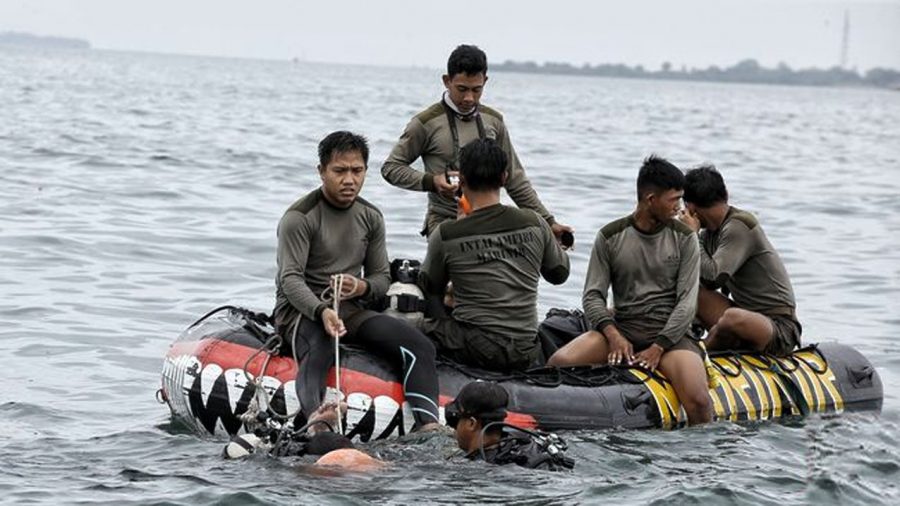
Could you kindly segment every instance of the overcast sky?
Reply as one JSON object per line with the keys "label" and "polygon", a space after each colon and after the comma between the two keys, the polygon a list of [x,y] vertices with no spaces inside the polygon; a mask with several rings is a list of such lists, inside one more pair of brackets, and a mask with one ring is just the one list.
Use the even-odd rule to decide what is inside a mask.
{"label": "overcast sky", "polygon": [[783,61],[794,67],[830,67],[840,62],[844,10],[850,13],[849,63],[862,71],[880,65],[900,69],[900,0],[867,1],[785,0],[641,0],[613,2],[560,0],[456,0],[448,2],[428,2],[421,0],[342,0],[314,2],[301,0],[0,0],[0,29],[85,38],[98,48],[265,58],[298,58],[311,61],[442,67],[450,50],[458,43],[474,43],[484,48],[493,62],[506,60],[563,61],[576,64],[623,63],[657,68],[665,60],[676,66],[730,65],[744,58],[755,58],[768,67]]}

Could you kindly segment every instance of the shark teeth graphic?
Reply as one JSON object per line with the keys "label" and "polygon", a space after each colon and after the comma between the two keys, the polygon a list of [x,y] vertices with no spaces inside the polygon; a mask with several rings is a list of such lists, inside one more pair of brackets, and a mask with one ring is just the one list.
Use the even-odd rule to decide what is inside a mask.
{"label": "shark teeth graphic", "polygon": [[375,397],[374,401],[376,417],[375,422],[375,427],[373,434],[377,435],[382,434],[389,425],[391,421],[391,417],[376,416],[381,413],[387,413],[394,414],[400,409],[400,405],[392,398],[384,395]]}
{"label": "shark teeth graphic", "polygon": [[[246,409],[246,393],[257,379],[236,368],[224,370],[218,364],[210,363],[204,366],[195,356],[183,355],[166,359],[163,370],[164,384],[167,391],[169,404],[175,417],[182,420],[199,432],[217,435],[238,433],[244,430],[237,420],[238,412]],[[356,437],[366,441],[372,438],[383,438],[403,432],[408,434],[415,422],[408,402],[401,404],[389,396],[378,396],[374,398],[364,393],[356,392],[345,396],[348,405],[346,433],[350,433],[368,416],[367,427],[360,427]],[[263,376],[257,380],[266,393],[265,398],[271,403],[280,392],[279,398],[283,396],[284,405],[276,407],[278,412],[295,413],[300,407],[293,380],[283,383],[275,377]],[[326,389],[326,399],[344,398],[344,394],[330,387]],[[191,396],[201,401],[192,404]],[[261,411],[269,406],[260,406]]]}
{"label": "shark teeth graphic", "polygon": [[208,406],[208,400],[216,381],[223,374],[223,369],[216,364],[210,364],[203,368],[201,375],[201,397],[204,407]]}
{"label": "shark teeth graphic", "polygon": [[283,388],[286,411],[289,414],[298,412],[300,408],[300,403],[296,394],[295,383],[294,379],[283,384]]}
{"label": "shark teeth graphic", "polygon": [[348,432],[352,431],[360,422],[362,419],[368,412],[372,404],[372,399],[369,395],[362,393],[352,393],[347,396],[347,401],[348,409],[346,417],[348,427],[347,428]]}
{"label": "shark teeth graphic", "polygon": [[[247,374],[246,376],[243,370],[237,369],[229,369],[224,372],[226,383],[229,404],[232,414],[236,412],[237,404],[241,398],[248,384]],[[251,374],[250,376],[251,380],[253,378]]]}

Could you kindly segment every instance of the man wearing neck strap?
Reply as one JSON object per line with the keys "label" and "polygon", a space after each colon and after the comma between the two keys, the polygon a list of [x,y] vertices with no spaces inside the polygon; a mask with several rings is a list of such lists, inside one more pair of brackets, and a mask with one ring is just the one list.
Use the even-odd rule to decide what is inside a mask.
{"label": "man wearing neck strap", "polygon": [[[401,137],[382,167],[382,175],[392,185],[409,190],[428,192],[429,203],[423,233],[428,236],[443,221],[457,218],[457,182],[460,148],[473,140],[489,138],[497,141],[507,156],[507,179],[504,187],[517,206],[535,211],[549,224],[555,236],[559,238],[566,232],[572,233],[571,227],[558,223],[541,202],[526,175],[513,148],[502,115],[496,111],[479,103],[487,78],[487,61],[485,53],[474,45],[461,45],[454,50],[448,61],[447,74],[443,76],[445,90],[442,100],[418,114],[410,121]],[[415,170],[410,165],[421,156],[425,171]]]}

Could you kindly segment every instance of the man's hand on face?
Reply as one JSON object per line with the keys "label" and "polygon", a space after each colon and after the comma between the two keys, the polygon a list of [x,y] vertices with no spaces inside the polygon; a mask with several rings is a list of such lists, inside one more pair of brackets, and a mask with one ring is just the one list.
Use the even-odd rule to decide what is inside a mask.
{"label": "man's hand on face", "polygon": [[690,228],[695,232],[699,231],[701,227],[699,219],[696,214],[690,211],[690,209],[681,209],[679,216],[680,221],[686,225]]}

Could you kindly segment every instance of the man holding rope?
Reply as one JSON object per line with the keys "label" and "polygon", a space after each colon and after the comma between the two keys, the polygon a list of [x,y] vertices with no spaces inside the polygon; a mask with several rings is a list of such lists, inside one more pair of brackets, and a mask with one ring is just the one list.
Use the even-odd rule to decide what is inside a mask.
{"label": "man holding rope", "polygon": [[434,346],[427,337],[404,321],[366,309],[368,304],[384,295],[390,283],[383,216],[376,207],[358,196],[365,179],[369,151],[366,139],[350,132],[338,131],[327,135],[318,145],[320,187],[298,200],[287,209],[278,227],[276,305],[273,313],[276,329],[291,346],[298,369],[295,385],[304,417],[308,419],[322,403],[327,372],[335,359],[335,344],[326,335],[365,347],[368,351],[389,361],[400,374],[405,395],[415,417],[417,431],[438,427],[438,391]]}

